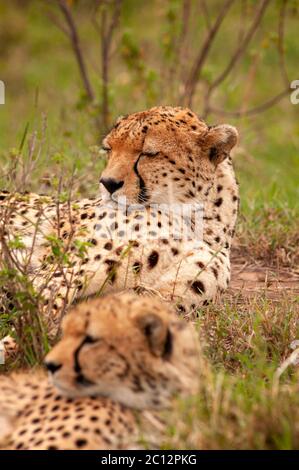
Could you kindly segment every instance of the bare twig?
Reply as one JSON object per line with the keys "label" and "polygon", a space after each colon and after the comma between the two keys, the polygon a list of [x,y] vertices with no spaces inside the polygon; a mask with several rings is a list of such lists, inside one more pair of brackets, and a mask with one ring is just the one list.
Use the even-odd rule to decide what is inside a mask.
{"label": "bare twig", "polygon": [[278,48],[280,67],[282,77],[285,84],[287,86],[290,82],[286,68],[285,60],[284,41],[284,37],[285,29],[284,31],[285,21],[286,11],[288,0],[283,0],[282,3],[280,11],[278,27]]}
{"label": "bare twig", "polygon": [[227,77],[240,59],[244,54],[250,42],[258,28],[269,4],[271,0],[262,0],[255,16],[250,27],[244,37],[243,41],[239,44],[231,58],[229,62],[223,71],[214,81],[209,87],[205,99],[205,106],[203,115],[207,116],[208,112],[211,111],[210,102],[211,96],[213,92]]}
{"label": "bare twig", "polygon": [[[90,101],[94,101],[94,93],[89,79],[87,70],[83,54],[81,47],[80,40],[76,25],[71,11],[66,1],[64,0],[57,0],[60,8],[63,14],[68,27],[68,36],[70,39],[76,58],[83,83],[87,97]],[[65,27],[61,29],[65,32]]]}
{"label": "bare twig", "polygon": [[185,64],[187,63],[188,55],[187,43],[187,39],[189,28],[190,19],[191,11],[191,0],[184,0],[182,6],[182,13],[181,11],[182,19],[182,23],[180,33],[178,37],[177,48],[177,57],[178,61],[177,66],[178,69],[185,69]]}
{"label": "bare twig", "polygon": [[109,21],[107,9],[105,3],[101,1],[98,3],[98,7],[102,7],[100,26],[97,22],[95,17],[93,22],[101,37],[101,54],[102,76],[102,116],[103,126],[105,131],[109,128],[110,122],[109,95],[109,84],[110,80],[109,73],[109,66],[111,54],[112,39],[115,31],[119,23],[121,11],[122,0],[114,0],[113,5],[113,10],[110,22]]}
{"label": "bare twig", "polygon": [[207,0],[200,0],[200,6],[202,14],[205,20],[208,31],[210,31],[211,27],[211,20],[210,15],[206,1]]}
{"label": "bare twig", "polygon": [[246,112],[247,108],[252,96],[252,93],[256,86],[255,82],[255,78],[257,73],[258,68],[261,58],[261,54],[262,53],[258,52],[257,53],[253,55],[251,63],[249,68],[248,73],[244,81],[244,88],[243,97],[241,101],[241,104],[240,111],[245,112]]}
{"label": "bare twig", "polygon": [[245,32],[245,28],[247,13],[247,6],[248,8],[247,0],[241,0],[240,5],[240,19],[238,37],[238,44],[239,44],[243,41]]}
{"label": "bare twig", "polygon": [[251,109],[242,111],[228,111],[217,108],[211,107],[209,109],[211,113],[227,116],[239,118],[240,117],[247,116],[251,116],[257,114],[258,114],[267,110],[276,104],[283,98],[288,94],[290,93],[290,89],[289,87],[284,90],[272,98],[260,105]]}
{"label": "bare twig", "polygon": [[51,22],[67,36],[69,36],[69,31],[67,27],[62,22],[53,12],[49,10],[46,13]]}
{"label": "bare twig", "polygon": [[222,7],[203,44],[195,60],[185,84],[184,94],[185,100],[190,107],[192,104],[193,98],[201,71],[209,52],[218,31],[223,21],[226,16],[228,11],[232,4],[233,4],[234,0],[226,0]]}
{"label": "bare twig", "polygon": [[173,87],[177,79],[182,80],[185,74],[185,70],[188,59],[189,52],[187,38],[189,30],[190,24],[191,6],[192,8],[191,0],[183,0],[182,4],[181,13],[181,25],[180,30],[176,38],[174,38],[172,47],[173,51],[173,57],[170,66],[163,79],[168,88],[171,87],[171,93],[173,93]]}

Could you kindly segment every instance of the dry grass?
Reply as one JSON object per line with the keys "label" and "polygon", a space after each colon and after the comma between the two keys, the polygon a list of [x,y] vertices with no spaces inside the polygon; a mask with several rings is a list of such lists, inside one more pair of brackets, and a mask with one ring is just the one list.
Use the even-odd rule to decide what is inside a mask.
{"label": "dry grass", "polygon": [[270,299],[263,295],[257,296],[240,305],[237,294],[234,300],[201,312],[198,324],[204,352],[204,359],[200,367],[201,384],[198,396],[186,402],[177,402],[175,411],[167,417],[169,424],[163,444],[164,448],[203,449],[295,449],[299,447],[299,376],[294,359],[288,364],[287,359],[292,353],[291,343],[298,337],[299,319],[299,307],[298,298],[283,298],[279,301]]}
{"label": "dry grass", "polygon": [[262,260],[269,265],[291,267],[299,271],[299,243],[298,220],[298,211],[289,207],[267,207],[263,210],[256,211],[251,217],[241,216],[239,223],[237,242],[240,254],[246,254],[257,260]]}

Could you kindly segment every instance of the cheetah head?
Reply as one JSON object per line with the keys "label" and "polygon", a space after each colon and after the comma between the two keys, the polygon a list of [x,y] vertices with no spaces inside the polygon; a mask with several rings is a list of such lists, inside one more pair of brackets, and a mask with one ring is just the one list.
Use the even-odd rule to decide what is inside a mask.
{"label": "cheetah head", "polygon": [[101,190],[104,200],[118,200],[125,197],[127,203],[158,204],[190,203],[194,200],[204,202],[214,177],[216,168],[229,154],[232,147],[236,144],[238,135],[236,129],[228,125],[221,125],[209,127],[189,109],[168,107],[156,107],[147,111],[135,113],[126,117],[119,118],[112,130],[103,141],[103,148],[107,151],[108,159],[107,166],[101,176]]}
{"label": "cheetah head", "polygon": [[65,318],[63,328],[63,338],[47,356],[45,363],[54,384],[63,394],[71,397],[88,395],[108,397],[124,405],[139,409],[157,409],[167,406],[175,394],[189,394],[196,390],[198,378],[198,341],[192,327],[176,317],[174,313],[170,313],[167,307],[157,299],[128,294],[103,297],[78,306]]}

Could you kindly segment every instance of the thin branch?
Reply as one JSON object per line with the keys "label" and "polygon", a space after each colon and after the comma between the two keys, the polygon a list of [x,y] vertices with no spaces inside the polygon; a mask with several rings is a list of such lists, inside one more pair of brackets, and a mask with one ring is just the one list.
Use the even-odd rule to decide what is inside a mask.
{"label": "thin branch", "polygon": [[290,93],[290,88],[288,85],[288,88],[287,88],[272,98],[260,105],[251,109],[243,111],[244,110],[238,111],[228,111],[212,107],[209,108],[209,111],[215,114],[239,118],[240,117],[247,116],[251,116],[257,114],[258,114],[267,110],[276,104],[287,95]]}
{"label": "thin branch", "polygon": [[66,1],[64,0],[57,0],[60,8],[63,14],[67,24],[68,28],[68,37],[69,37],[75,54],[79,69],[82,79],[85,90],[87,96],[90,101],[94,101],[94,94],[88,75],[86,66],[81,48],[80,40],[76,25],[71,11]]}
{"label": "thin branch", "polygon": [[207,4],[206,5],[206,0],[200,0],[200,5],[203,17],[204,17],[208,31],[212,30],[211,29],[211,20],[210,15]]}
{"label": "thin branch", "polygon": [[283,0],[282,5],[280,10],[278,28],[278,48],[280,67],[281,72],[283,80],[286,86],[290,83],[290,82],[286,68],[285,59],[284,43],[285,31],[285,19],[288,0]]}
{"label": "thin branch", "polygon": [[248,72],[245,78],[245,75],[244,78],[244,89],[242,94],[240,111],[245,112],[248,107],[248,103],[249,103],[252,96],[252,91],[256,89],[256,84],[255,80],[258,69],[261,59],[261,54],[262,53],[258,52],[252,56],[251,61]]}
{"label": "thin branch", "polygon": [[245,32],[245,28],[247,13],[247,0],[241,0],[240,5],[240,19],[238,37],[238,44],[239,44],[243,41]]}
{"label": "thin branch", "polygon": [[117,28],[119,22],[121,10],[122,0],[115,0],[114,5],[114,11],[110,25],[108,30],[107,35],[109,39],[109,46],[111,42],[114,30]]}
{"label": "thin branch", "polygon": [[181,15],[181,27],[178,35],[174,42],[173,46],[174,54],[173,53],[174,58],[169,69],[166,79],[166,83],[170,86],[174,85],[177,75],[182,79],[184,73],[185,67],[188,60],[188,52],[189,52],[187,40],[190,24],[191,6],[191,0],[183,0],[182,4]]}
{"label": "thin branch", "polygon": [[268,6],[271,0],[262,0],[262,1],[254,19],[253,19],[252,23],[240,44],[236,49],[225,69],[223,71],[214,81],[208,88],[206,95],[204,99],[204,106],[203,117],[206,117],[211,110],[210,102],[212,93],[227,77],[242,56],[245,52],[252,38],[257,30],[259,25]]}
{"label": "thin branch", "polygon": [[67,36],[69,37],[69,31],[68,29],[53,12],[49,10],[46,13],[51,22]]}
{"label": "thin branch", "polygon": [[109,127],[110,122],[109,95],[109,84],[110,80],[109,73],[109,66],[111,54],[112,39],[115,31],[119,23],[121,12],[122,0],[114,0],[113,5],[113,10],[111,20],[108,25],[108,17],[105,2],[99,2],[98,7],[103,7],[101,14],[101,21],[100,26],[95,17],[93,20],[94,25],[101,37],[101,55],[102,77],[102,114],[103,126],[106,131]]}
{"label": "thin branch", "polygon": [[246,50],[260,23],[269,4],[271,0],[263,0],[261,3],[256,15],[253,21],[251,26],[247,32],[243,40],[236,50],[223,72],[217,77],[210,87],[210,92],[217,87],[220,83],[224,81],[238,61]]}
{"label": "thin branch", "polygon": [[226,16],[228,10],[231,6],[235,0],[227,0],[223,5],[221,10],[213,25],[208,33],[206,38],[201,48],[185,84],[185,88],[184,92],[188,106],[191,106],[193,98],[201,71],[209,52],[218,31],[223,21]]}
{"label": "thin branch", "polygon": [[188,32],[189,26],[189,22],[191,11],[191,1],[189,0],[184,0],[182,6],[182,24],[180,33],[178,39],[178,55],[180,58],[184,49],[186,39]]}

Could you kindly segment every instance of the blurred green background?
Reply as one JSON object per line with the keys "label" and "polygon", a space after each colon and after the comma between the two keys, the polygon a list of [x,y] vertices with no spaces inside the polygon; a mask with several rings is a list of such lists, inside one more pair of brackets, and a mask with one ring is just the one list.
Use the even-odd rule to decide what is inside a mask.
{"label": "blurred green background", "polygon": [[[288,83],[298,78],[299,41],[298,37],[299,9],[297,0],[241,0],[229,2],[222,0],[153,0],[146,2],[135,0],[112,1],[80,0],[58,1],[12,0],[0,3],[0,79],[6,83],[6,104],[0,107],[0,161],[3,186],[14,186],[5,177],[8,168],[15,164],[27,176],[22,181],[21,189],[50,192],[57,182],[58,175],[76,173],[76,191],[82,195],[94,195],[98,189],[97,180],[104,163],[95,146],[99,145],[108,125],[118,116],[162,104],[175,105],[188,103],[185,91],[186,81],[195,65],[204,43],[220,13],[226,5],[220,27],[212,42],[199,73],[195,74],[196,86],[191,108],[212,124],[227,122],[237,126],[240,133],[240,144],[235,156],[236,167],[241,186],[243,222],[247,234],[273,227],[273,244],[279,231],[293,227],[298,210],[299,187],[298,183],[299,105],[291,105]],[[60,4],[66,5],[73,18],[79,37],[82,54],[93,93],[93,101],[88,100],[69,36],[67,23]],[[205,97],[210,85],[223,72],[250,29],[263,2],[265,10],[245,49],[222,82],[214,90],[207,109]],[[110,40],[108,71],[109,80],[106,88],[109,110],[103,119],[103,31],[109,31],[117,7],[120,13]],[[263,112],[247,112],[265,103],[283,91],[284,96]]]}

